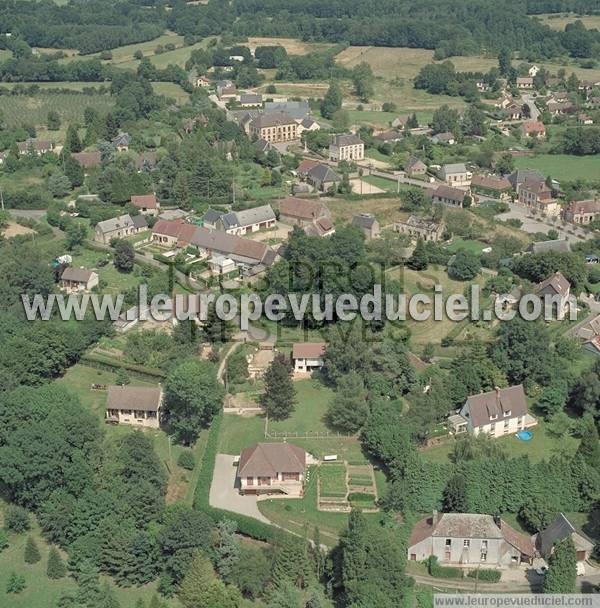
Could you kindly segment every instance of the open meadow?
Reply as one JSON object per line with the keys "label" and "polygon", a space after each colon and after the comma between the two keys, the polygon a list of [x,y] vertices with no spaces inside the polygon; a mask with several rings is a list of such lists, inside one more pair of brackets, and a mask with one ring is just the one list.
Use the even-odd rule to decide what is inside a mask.
{"label": "open meadow", "polygon": [[600,155],[581,156],[546,154],[532,157],[515,157],[515,164],[517,168],[525,168],[538,170],[545,175],[558,180],[570,181],[579,179],[586,180],[595,180],[600,173]]}
{"label": "open meadow", "polygon": [[600,29],[600,15],[578,15],[574,13],[564,13],[560,14],[554,13],[549,14],[541,14],[534,17],[551,28],[559,31],[564,30],[565,26],[578,20],[582,22],[587,29],[597,28]]}

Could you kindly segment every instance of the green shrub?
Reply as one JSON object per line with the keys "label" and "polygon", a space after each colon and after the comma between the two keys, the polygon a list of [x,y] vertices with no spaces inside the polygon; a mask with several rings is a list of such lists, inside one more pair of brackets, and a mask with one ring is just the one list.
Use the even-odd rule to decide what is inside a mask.
{"label": "green shrub", "polygon": [[30,517],[27,510],[17,505],[9,505],[6,509],[4,515],[4,527],[8,530],[17,533],[21,533],[29,529],[30,525]]}
{"label": "green shrub", "polygon": [[183,450],[180,454],[176,463],[181,467],[188,470],[193,470],[195,466],[196,462],[195,458],[191,450]]}
{"label": "green shrub", "polygon": [[495,583],[500,581],[501,577],[501,571],[492,569],[481,569],[477,570],[473,570],[468,573],[468,577],[477,579],[481,581],[490,582]]}
{"label": "green shrub", "polygon": [[4,529],[0,529],[0,553],[9,546],[8,538],[8,534],[7,533]]}
{"label": "green shrub", "polygon": [[442,578],[446,579],[463,578],[463,573],[462,569],[453,567],[444,567],[439,565],[437,557],[431,556],[425,561],[430,575],[435,578]]}

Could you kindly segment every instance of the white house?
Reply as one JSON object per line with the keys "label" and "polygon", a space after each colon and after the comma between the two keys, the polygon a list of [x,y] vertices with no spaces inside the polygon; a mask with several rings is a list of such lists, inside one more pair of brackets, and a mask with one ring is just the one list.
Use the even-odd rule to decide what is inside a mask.
{"label": "white house", "polygon": [[529,414],[525,394],[521,384],[468,397],[458,415],[454,415],[449,418],[449,422],[456,433],[468,432],[474,435],[485,433],[491,437],[496,438],[515,433],[536,425],[536,419]]}
{"label": "white house", "polygon": [[464,163],[454,163],[452,164],[446,164],[441,167],[439,174],[440,179],[450,186],[455,187],[466,187],[470,186],[472,177],[472,172],[468,171]]}
{"label": "white house", "polygon": [[292,359],[295,373],[310,373],[323,367],[324,363],[324,358],[326,343],[293,343]]}
{"label": "white house", "polygon": [[362,160],[364,159],[364,143],[358,136],[351,134],[345,134],[341,135],[335,135],[329,147],[329,159],[335,162],[343,160],[349,161]]}
{"label": "white house", "polygon": [[149,428],[159,428],[160,420],[160,412],[162,405],[163,395],[161,387],[146,387],[126,385],[122,386],[113,385],[108,387],[108,391],[106,407],[106,422],[118,424],[125,424]]}

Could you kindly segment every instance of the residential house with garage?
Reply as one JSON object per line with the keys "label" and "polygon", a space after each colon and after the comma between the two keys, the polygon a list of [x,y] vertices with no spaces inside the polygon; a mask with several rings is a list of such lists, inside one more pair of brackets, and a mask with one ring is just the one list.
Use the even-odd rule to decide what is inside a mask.
{"label": "residential house with garage", "polygon": [[483,514],[459,513],[435,513],[420,520],[413,529],[408,541],[407,556],[410,561],[423,561],[432,556],[436,557],[441,565],[489,568],[504,568],[521,564],[531,564],[535,553],[535,547],[530,537],[518,532],[498,516]]}
{"label": "residential house with garage", "polygon": [[64,269],[60,278],[60,289],[68,293],[76,293],[89,291],[98,285],[99,281],[98,274],[94,271],[89,270],[82,267],[68,267]]}
{"label": "residential house with garage", "polygon": [[311,343],[304,342],[293,344],[292,355],[292,361],[295,373],[310,373],[319,370],[323,367],[325,354],[326,344],[321,342],[317,343]]}
{"label": "residential house with garage", "polygon": [[537,285],[534,290],[535,295],[543,299],[544,302],[548,301],[548,303],[555,302],[558,314],[558,318],[562,318],[568,306],[573,305],[575,311],[577,307],[576,298],[570,298],[570,283],[560,271],[555,273]]}
{"label": "residential house with garage", "polygon": [[105,418],[106,422],[117,424],[125,424],[145,428],[159,429],[160,424],[160,413],[163,401],[163,393],[161,387],[146,387],[127,385],[120,386],[112,385],[108,387]]}
{"label": "residential house with garage", "polygon": [[364,159],[364,142],[357,135],[351,134],[342,134],[334,136],[329,146],[329,160],[336,162],[344,160],[350,162]]}
{"label": "residential house with garage", "polygon": [[283,494],[300,498],[303,494],[303,488],[307,465],[307,453],[301,448],[290,443],[258,443],[241,451],[237,469],[237,476],[240,494]]}
{"label": "residential house with garage", "polygon": [[457,415],[450,416],[449,423],[455,433],[467,432],[476,436],[483,432],[493,438],[497,438],[524,430],[537,424],[536,419],[529,414],[526,399],[522,384],[509,387],[500,388],[484,393],[469,396]]}
{"label": "residential house with garage", "polygon": [[21,142],[17,142],[17,147],[20,156],[30,154],[40,156],[54,151],[54,143],[48,140],[43,140],[31,138]]}
{"label": "residential house with garage", "polygon": [[270,204],[254,208],[240,211],[221,214],[215,223],[218,230],[222,230],[230,234],[242,236],[261,230],[266,230],[275,227],[276,223],[276,216]]}
{"label": "residential house with garage", "polygon": [[522,135],[527,138],[544,138],[546,135],[546,131],[545,126],[542,122],[531,120],[522,123],[521,127]]}

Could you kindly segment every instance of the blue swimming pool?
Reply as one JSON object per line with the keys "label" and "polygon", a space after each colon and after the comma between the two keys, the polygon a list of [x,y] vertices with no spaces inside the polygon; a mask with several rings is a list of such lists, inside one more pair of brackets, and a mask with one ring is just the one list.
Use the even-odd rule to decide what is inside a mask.
{"label": "blue swimming pool", "polygon": [[520,431],[516,434],[517,438],[523,441],[529,441],[531,440],[533,436],[532,432],[525,430],[524,431]]}

